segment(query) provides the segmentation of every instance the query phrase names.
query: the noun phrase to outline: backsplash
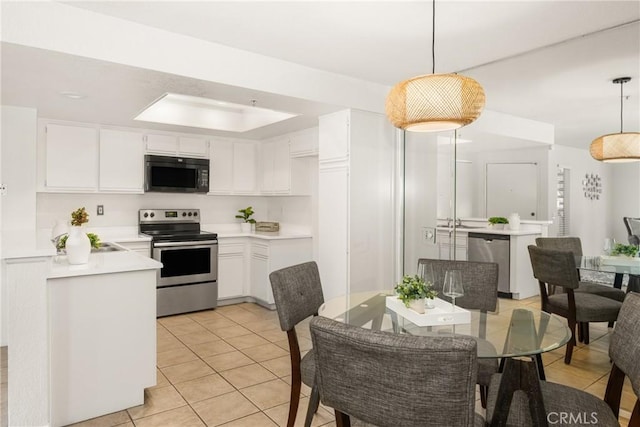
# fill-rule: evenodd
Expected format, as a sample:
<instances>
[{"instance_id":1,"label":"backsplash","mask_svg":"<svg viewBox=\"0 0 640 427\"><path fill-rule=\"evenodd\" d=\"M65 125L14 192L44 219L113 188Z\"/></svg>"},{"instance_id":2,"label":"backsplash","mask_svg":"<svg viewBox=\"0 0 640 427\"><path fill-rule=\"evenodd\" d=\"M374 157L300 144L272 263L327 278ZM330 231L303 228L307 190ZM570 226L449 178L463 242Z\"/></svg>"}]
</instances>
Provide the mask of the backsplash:
<instances>
[{"instance_id":1,"label":"backsplash","mask_svg":"<svg viewBox=\"0 0 640 427\"><path fill-rule=\"evenodd\" d=\"M114 227L137 226L138 210L148 208L196 208L201 210L201 221L205 224L216 224L235 223L239 221L235 217L237 210L251 205L255 212L254 219L261 221L276 221L297 225L312 226L311 197L307 196L293 197L231 196L214 196L187 194L117 194L76 194L38 193L36 203L37 207L36 220L36 228L51 228L57 219L70 219L70 212L80 207L85 206L90 216L89 227ZM97 205L104 205L104 215L100 216L96 215Z\"/></svg>"}]
</instances>

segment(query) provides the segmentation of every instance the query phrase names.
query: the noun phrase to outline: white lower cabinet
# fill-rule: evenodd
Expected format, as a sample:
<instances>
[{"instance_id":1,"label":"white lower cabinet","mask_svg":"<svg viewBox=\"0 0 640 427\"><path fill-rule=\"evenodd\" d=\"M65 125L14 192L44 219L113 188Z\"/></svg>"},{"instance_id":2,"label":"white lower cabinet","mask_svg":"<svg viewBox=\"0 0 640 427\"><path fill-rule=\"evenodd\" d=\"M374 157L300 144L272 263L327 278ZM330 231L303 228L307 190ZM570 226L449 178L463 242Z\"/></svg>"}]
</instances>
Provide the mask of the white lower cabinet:
<instances>
[{"instance_id":1,"label":"white lower cabinet","mask_svg":"<svg viewBox=\"0 0 640 427\"><path fill-rule=\"evenodd\" d=\"M244 298L255 301L272 309L275 308L273 296L269 279L269 274L275 270L313 260L312 237L277 239L267 239L248 237L229 238L219 237L218 272L218 295L219 301L235 298Z\"/></svg>"},{"instance_id":2,"label":"white lower cabinet","mask_svg":"<svg viewBox=\"0 0 640 427\"><path fill-rule=\"evenodd\" d=\"M247 239L243 238L239 239L219 239L218 268L218 297L220 301L229 298L241 297L245 295L245 280L247 267L245 260L246 248L248 244Z\"/></svg>"},{"instance_id":3,"label":"white lower cabinet","mask_svg":"<svg viewBox=\"0 0 640 427\"><path fill-rule=\"evenodd\" d=\"M255 240L251 243L250 258L251 281L250 282L250 294L261 303L273 306L274 300L268 275L272 272L290 266L313 260L312 243L312 238L295 239L267 240L259 241Z\"/></svg>"}]
</instances>

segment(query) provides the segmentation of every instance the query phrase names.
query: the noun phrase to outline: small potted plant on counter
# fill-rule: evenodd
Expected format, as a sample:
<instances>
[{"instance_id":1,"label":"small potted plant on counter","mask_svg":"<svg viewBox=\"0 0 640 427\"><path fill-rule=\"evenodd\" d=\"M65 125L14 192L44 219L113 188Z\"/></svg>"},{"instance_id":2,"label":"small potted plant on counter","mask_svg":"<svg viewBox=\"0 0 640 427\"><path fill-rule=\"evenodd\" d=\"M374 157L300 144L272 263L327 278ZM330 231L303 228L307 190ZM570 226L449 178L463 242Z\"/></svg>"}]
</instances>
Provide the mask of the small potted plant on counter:
<instances>
[{"instance_id":1,"label":"small potted plant on counter","mask_svg":"<svg viewBox=\"0 0 640 427\"><path fill-rule=\"evenodd\" d=\"M250 205L249 207L242 209L238 210L239 214L236 215L235 218L244 220L241 224L241 231L244 233L250 233L252 224L256 223L255 219L251 218L254 213L253 209Z\"/></svg>"},{"instance_id":2,"label":"small potted plant on counter","mask_svg":"<svg viewBox=\"0 0 640 427\"><path fill-rule=\"evenodd\" d=\"M65 249L69 264L77 265L78 264L87 264L90 252L92 247L99 248L101 243L97 235L84 232L83 224L89 222L87 210L83 207L76 210L71 213L71 226L68 235L61 237L57 245L57 249Z\"/></svg>"},{"instance_id":3,"label":"small potted plant on counter","mask_svg":"<svg viewBox=\"0 0 640 427\"><path fill-rule=\"evenodd\" d=\"M504 229L505 224L509 223L508 219L504 217L491 217L488 219L489 225L489 227L495 229L500 230Z\"/></svg>"},{"instance_id":4,"label":"small potted plant on counter","mask_svg":"<svg viewBox=\"0 0 640 427\"><path fill-rule=\"evenodd\" d=\"M421 314L425 313L425 299L433 299L437 296L437 292L433 288L432 283L426 282L418 275L413 276L409 275L405 275L401 283L398 283L394 288L395 291L399 300L403 302L405 306Z\"/></svg>"}]
</instances>

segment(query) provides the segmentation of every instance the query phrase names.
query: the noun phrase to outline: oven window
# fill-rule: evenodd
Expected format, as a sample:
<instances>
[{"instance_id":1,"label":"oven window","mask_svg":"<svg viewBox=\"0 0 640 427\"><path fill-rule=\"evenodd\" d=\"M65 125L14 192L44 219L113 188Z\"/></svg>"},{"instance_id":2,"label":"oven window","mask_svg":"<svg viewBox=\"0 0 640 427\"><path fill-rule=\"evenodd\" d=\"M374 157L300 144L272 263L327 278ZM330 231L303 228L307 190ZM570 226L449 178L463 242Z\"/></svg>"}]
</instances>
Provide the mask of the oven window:
<instances>
[{"instance_id":1,"label":"oven window","mask_svg":"<svg viewBox=\"0 0 640 427\"><path fill-rule=\"evenodd\" d=\"M194 188L196 184L196 168L180 168L156 166L151 166L151 181L153 187L164 187L187 188Z\"/></svg>"},{"instance_id":2,"label":"oven window","mask_svg":"<svg viewBox=\"0 0 640 427\"><path fill-rule=\"evenodd\" d=\"M180 249L164 249L161 253L160 260L163 264L161 271L161 277L167 277L186 276L198 274L207 274L211 272L211 248L182 248Z\"/></svg>"}]
</instances>

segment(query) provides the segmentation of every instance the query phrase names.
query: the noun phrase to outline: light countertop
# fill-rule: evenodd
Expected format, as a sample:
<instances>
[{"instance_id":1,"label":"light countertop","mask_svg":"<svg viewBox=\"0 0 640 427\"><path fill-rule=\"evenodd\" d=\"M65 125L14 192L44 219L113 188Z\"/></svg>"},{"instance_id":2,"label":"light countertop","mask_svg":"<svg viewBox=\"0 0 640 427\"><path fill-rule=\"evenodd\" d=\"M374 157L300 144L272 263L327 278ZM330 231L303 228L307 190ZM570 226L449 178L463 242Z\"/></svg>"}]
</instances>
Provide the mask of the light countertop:
<instances>
[{"instance_id":1,"label":"light countertop","mask_svg":"<svg viewBox=\"0 0 640 427\"><path fill-rule=\"evenodd\" d=\"M56 256L52 258L51 268L47 278L51 279L56 278L118 273L136 271L158 269L162 267L162 263L133 251L123 250L123 251L100 253L91 253L88 264L76 265L69 265L65 255Z\"/></svg>"},{"instance_id":2,"label":"light countertop","mask_svg":"<svg viewBox=\"0 0 640 427\"><path fill-rule=\"evenodd\" d=\"M490 228L470 228L465 227L461 228L456 228L456 233L465 233L463 234L474 233L491 234L516 236L525 235L542 235L541 231L537 229L522 229L516 230L504 229L502 230ZM435 228L438 231L453 231L453 227L445 227L439 226Z\"/></svg>"}]
</instances>

